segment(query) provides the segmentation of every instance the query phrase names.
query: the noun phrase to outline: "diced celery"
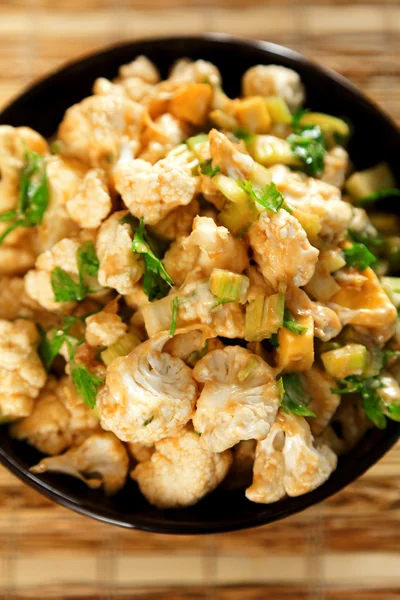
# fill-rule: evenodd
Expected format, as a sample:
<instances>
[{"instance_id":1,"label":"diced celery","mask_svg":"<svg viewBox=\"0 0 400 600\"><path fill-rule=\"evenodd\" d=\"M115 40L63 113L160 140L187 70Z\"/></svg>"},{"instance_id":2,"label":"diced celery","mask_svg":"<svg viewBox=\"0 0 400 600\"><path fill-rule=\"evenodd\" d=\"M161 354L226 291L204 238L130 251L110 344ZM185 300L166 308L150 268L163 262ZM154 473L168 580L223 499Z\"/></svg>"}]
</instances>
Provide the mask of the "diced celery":
<instances>
[{"instance_id":1,"label":"diced celery","mask_svg":"<svg viewBox=\"0 0 400 600\"><path fill-rule=\"evenodd\" d=\"M132 333L128 333L123 336L116 342L112 344L102 351L100 356L105 365L108 366L110 365L112 361L121 356L125 356L129 354L133 349L141 343L140 338L136 335Z\"/></svg>"},{"instance_id":2,"label":"diced celery","mask_svg":"<svg viewBox=\"0 0 400 600\"><path fill-rule=\"evenodd\" d=\"M291 206L291 210L293 215L299 222L305 231L308 237L311 242L316 239L322 228L320 217L317 215L309 212L305 212Z\"/></svg>"},{"instance_id":3,"label":"diced celery","mask_svg":"<svg viewBox=\"0 0 400 600\"><path fill-rule=\"evenodd\" d=\"M362 375L366 365L368 353L366 347L360 344L351 343L339 348L321 354L321 359L326 371L332 376L338 379L344 379L351 375Z\"/></svg>"},{"instance_id":4,"label":"diced celery","mask_svg":"<svg viewBox=\"0 0 400 600\"><path fill-rule=\"evenodd\" d=\"M278 96L270 96L265 98L265 102L267 107L273 123L283 124L290 125L292 122L292 115L284 99Z\"/></svg>"},{"instance_id":5,"label":"diced celery","mask_svg":"<svg viewBox=\"0 0 400 600\"><path fill-rule=\"evenodd\" d=\"M170 329L172 317L172 308L173 299L178 296L174 295L169 295L165 297L146 304L142 309L142 313L146 330L148 335L150 337L162 331L167 331Z\"/></svg>"},{"instance_id":6,"label":"diced celery","mask_svg":"<svg viewBox=\"0 0 400 600\"><path fill-rule=\"evenodd\" d=\"M290 144L286 140L267 135L259 135L253 137L247 147L250 154L256 161L265 166L271 166L275 164L282 164L294 166L301 166L302 164L301 160L293 154Z\"/></svg>"},{"instance_id":7,"label":"diced celery","mask_svg":"<svg viewBox=\"0 0 400 600\"><path fill-rule=\"evenodd\" d=\"M345 189L356 203L362 201L363 199L384 189L396 188L396 183L390 168L387 163L381 162L375 166L365 170L353 173L348 179L345 184Z\"/></svg>"},{"instance_id":8,"label":"diced celery","mask_svg":"<svg viewBox=\"0 0 400 600\"><path fill-rule=\"evenodd\" d=\"M385 276L380 279L383 288L388 295L391 300L396 308L400 308L400 277L387 277Z\"/></svg>"},{"instance_id":9,"label":"diced celery","mask_svg":"<svg viewBox=\"0 0 400 600\"><path fill-rule=\"evenodd\" d=\"M320 253L319 262L328 273L333 273L340 269L346 265L346 261L344 258L343 253L339 250L328 250Z\"/></svg>"},{"instance_id":10,"label":"diced celery","mask_svg":"<svg viewBox=\"0 0 400 600\"><path fill-rule=\"evenodd\" d=\"M325 272L317 264L317 267L312 278L305 287L307 293L320 302L327 302L341 289L332 275Z\"/></svg>"},{"instance_id":11,"label":"diced celery","mask_svg":"<svg viewBox=\"0 0 400 600\"><path fill-rule=\"evenodd\" d=\"M227 270L219 269L213 269L210 278L210 290L218 299L242 303L246 302L249 283L248 277Z\"/></svg>"},{"instance_id":12,"label":"diced celery","mask_svg":"<svg viewBox=\"0 0 400 600\"><path fill-rule=\"evenodd\" d=\"M255 357L251 357L247 363L238 373L238 380L241 382L245 381L254 371L258 366L259 362Z\"/></svg>"},{"instance_id":13,"label":"diced celery","mask_svg":"<svg viewBox=\"0 0 400 600\"><path fill-rule=\"evenodd\" d=\"M208 134L204 133L201 133L186 140L186 143L189 148L195 155L199 160L204 160L210 157L209 146L209 141Z\"/></svg>"},{"instance_id":14,"label":"diced celery","mask_svg":"<svg viewBox=\"0 0 400 600\"><path fill-rule=\"evenodd\" d=\"M265 298L263 295L258 296L248 304L246 308L245 331L245 339L248 341L260 341L270 337L282 327L284 311L284 295L280 293Z\"/></svg>"},{"instance_id":15,"label":"diced celery","mask_svg":"<svg viewBox=\"0 0 400 600\"><path fill-rule=\"evenodd\" d=\"M247 193L242 190L246 197L244 200L239 202L227 202L219 214L219 221L224 226L235 236L242 237L248 230L252 223L256 221L259 216L259 212L256 207L254 201L248 197Z\"/></svg>"},{"instance_id":16,"label":"diced celery","mask_svg":"<svg viewBox=\"0 0 400 600\"><path fill-rule=\"evenodd\" d=\"M343 120L337 117L323 113L313 112L307 112L300 118L300 126L312 125L319 126L325 138L326 142L331 145L336 142L336 137L346 140L350 133L349 125Z\"/></svg>"},{"instance_id":17,"label":"diced celery","mask_svg":"<svg viewBox=\"0 0 400 600\"><path fill-rule=\"evenodd\" d=\"M224 196L229 200L234 203L241 203L245 201L248 197L247 193L243 190L233 178L218 173L218 174L213 177L213 183Z\"/></svg>"},{"instance_id":18,"label":"diced celery","mask_svg":"<svg viewBox=\"0 0 400 600\"><path fill-rule=\"evenodd\" d=\"M397 215L393 214L381 213L373 213L369 214L369 218L372 224L379 232L384 234L393 235L399 232L400 228L400 221Z\"/></svg>"}]
</instances>

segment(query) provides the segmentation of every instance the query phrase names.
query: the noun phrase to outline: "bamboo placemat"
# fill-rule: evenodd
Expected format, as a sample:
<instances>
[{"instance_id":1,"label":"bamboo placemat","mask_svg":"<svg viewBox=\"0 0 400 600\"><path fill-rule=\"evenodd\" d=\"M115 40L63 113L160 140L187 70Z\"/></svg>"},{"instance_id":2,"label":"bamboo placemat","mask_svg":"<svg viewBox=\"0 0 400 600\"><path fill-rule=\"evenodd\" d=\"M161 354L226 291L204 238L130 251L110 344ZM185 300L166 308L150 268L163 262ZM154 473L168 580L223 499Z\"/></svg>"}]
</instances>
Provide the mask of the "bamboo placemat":
<instances>
[{"instance_id":1,"label":"bamboo placemat","mask_svg":"<svg viewBox=\"0 0 400 600\"><path fill-rule=\"evenodd\" d=\"M121 530L82 517L53 504L0 468L0 598L11 600L50 598L60 600L130 598L148 600L377 600L400 599L400 547L399 540L400 512L400 445L359 480L321 505L276 524L248 531L204 537L176 537ZM371 0L321 2L236 0L137 0L0 0L0 107L31 81L72 58L118 41L154 35L189 34L218 31L264 39L288 45L347 76L400 121L400 6L397 0L378 2Z\"/></svg>"}]
</instances>

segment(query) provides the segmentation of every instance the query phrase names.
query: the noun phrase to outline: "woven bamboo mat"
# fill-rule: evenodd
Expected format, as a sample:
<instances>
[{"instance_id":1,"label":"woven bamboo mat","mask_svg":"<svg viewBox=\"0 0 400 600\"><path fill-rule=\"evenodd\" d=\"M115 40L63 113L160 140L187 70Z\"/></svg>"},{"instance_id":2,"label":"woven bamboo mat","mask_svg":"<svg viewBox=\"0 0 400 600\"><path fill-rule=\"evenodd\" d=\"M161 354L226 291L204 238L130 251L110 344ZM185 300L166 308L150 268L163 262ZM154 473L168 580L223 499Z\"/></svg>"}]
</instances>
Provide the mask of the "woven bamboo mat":
<instances>
[{"instance_id":1,"label":"woven bamboo mat","mask_svg":"<svg viewBox=\"0 0 400 600\"><path fill-rule=\"evenodd\" d=\"M378 464L359 480L321 505L276 524L245 532L201 537L175 537L120 530L82 517L53 504L0 468L0 598L12 600L53 598L58 600L127 598L151 600L389 600L400 599L400 446L396 447ZM264 39L288 45L347 76L400 121L400 8L398 0L383 2L368 0L306 3L302 1L212 0L137 0L0 0L0 107L31 81L72 58L118 41L154 35L189 34L218 31Z\"/></svg>"}]
</instances>

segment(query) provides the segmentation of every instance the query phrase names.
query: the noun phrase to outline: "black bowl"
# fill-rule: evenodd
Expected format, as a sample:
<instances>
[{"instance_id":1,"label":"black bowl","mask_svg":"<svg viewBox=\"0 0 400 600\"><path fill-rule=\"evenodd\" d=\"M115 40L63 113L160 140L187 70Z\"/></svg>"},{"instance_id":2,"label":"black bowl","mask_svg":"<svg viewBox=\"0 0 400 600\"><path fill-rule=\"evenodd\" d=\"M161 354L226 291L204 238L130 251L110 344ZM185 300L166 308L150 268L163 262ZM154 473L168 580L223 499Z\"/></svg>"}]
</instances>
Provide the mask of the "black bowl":
<instances>
[{"instance_id":1,"label":"black bowl","mask_svg":"<svg viewBox=\"0 0 400 600\"><path fill-rule=\"evenodd\" d=\"M236 39L221 35L211 35L202 37L147 40L116 46L69 65L30 88L8 106L0 115L0 124L25 125L34 128L47 138L53 135L67 108L90 94L93 82L99 76L114 77L119 66L132 60L142 53L155 62L164 77L173 62L180 57L203 58L216 64L222 73L225 91L232 96L240 94L240 79L245 70L256 64L278 64L295 69L301 76L307 90L307 105L313 109L349 118L354 125L354 134L350 142L349 151L357 169L365 168L383 159L387 160L400 181L400 133L393 122L345 79L314 64L295 52L274 44ZM21 479L51 499L78 512L115 525L171 534L188 534L230 531L269 523L302 510L334 494L359 476L378 460L398 440L400 425L390 421L386 430L370 430L362 441L348 454L340 458L337 469L326 483L316 490L297 498L288 498L270 505L255 504L248 501L242 492L218 490L191 508L179 510L159 510L149 505L140 494L135 483L130 481L122 492L109 499L100 491L88 490L80 481L60 475L45 475L38 477L27 470L40 459L40 454L30 447L10 438L6 427L0 428L0 461Z\"/></svg>"}]
</instances>

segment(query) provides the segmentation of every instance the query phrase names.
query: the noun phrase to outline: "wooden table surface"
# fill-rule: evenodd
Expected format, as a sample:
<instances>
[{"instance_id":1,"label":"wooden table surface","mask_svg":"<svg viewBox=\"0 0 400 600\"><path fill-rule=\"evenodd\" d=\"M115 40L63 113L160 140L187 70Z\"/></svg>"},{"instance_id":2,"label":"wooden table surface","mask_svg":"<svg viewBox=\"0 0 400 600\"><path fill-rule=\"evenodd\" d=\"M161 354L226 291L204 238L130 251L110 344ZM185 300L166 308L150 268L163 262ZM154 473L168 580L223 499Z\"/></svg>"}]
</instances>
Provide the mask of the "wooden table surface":
<instances>
[{"instance_id":1,"label":"wooden table surface","mask_svg":"<svg viewBox=\"0 0 400 600\"><path fill-rule=\"evenodd\" d=\"M362 478L321 505L273 525L237 533L198 537L167 536L122 530L84 518L54 504L21 483L4 469L0 467L0 598L11 600L52 598L57 600L130 598L148 600L284 600L392 600L400 598L400 448L399 444ZM328 2L233 0L137 0L0 0L0 108L28 83L72 58L118 41L154 35L186 34L220 31L283 43L344 74L400 121L400 5L398 0L380 2L369 0Z\"/></svg>"}]
</instances>

